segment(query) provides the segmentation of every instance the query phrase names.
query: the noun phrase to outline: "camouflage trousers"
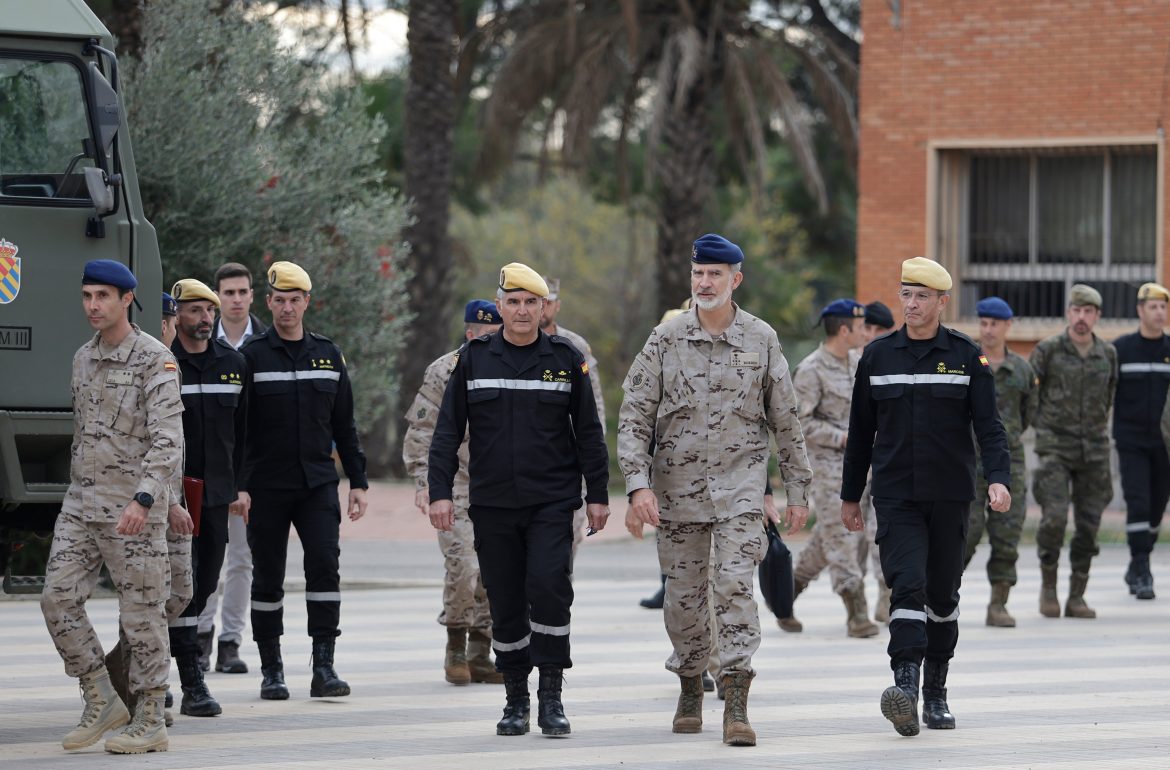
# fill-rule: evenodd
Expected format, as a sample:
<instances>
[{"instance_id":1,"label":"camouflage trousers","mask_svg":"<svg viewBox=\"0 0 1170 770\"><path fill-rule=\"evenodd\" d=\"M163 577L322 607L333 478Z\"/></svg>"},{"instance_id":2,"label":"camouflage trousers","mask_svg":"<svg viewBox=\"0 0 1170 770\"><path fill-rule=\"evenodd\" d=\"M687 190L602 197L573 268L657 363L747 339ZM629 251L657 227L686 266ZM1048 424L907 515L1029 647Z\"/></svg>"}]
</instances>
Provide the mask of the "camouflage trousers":
<instances>
[{"instance_id":1,"label":"camouflage trousers","mask_svg":"<svg viewBox=\"0 0 1170 770\"><path fill-rule=\"evenodd\" d=\"M1070 565L1073 571L1088 573L1093 556L1098 554L1097 535L1103 510L1112 497L1113 492L1108 452L1101 452L1090 455L1079 449L1069 449L1038 454L1038 467L1033 476L1033 495L1041 509L1041 519L1036 535L1039 558L1042 565L1057 565L1064 542L1070 504L1073 510L1074 532L1069 547Z\"/></svg>"},{"instance_id":2,"label":"camouflage trousers","mask_svg":"<svg viewBox=\"0 0 1170 770\"><path fill-rule=\"evenodd\" d=\"M743 673L754 674L750 660L760 644L761 634L757 605L753 597L755 569L765 554L766 544L761 512L713 522L682 522L662 520L657 531L657 546L661 571L665 576L664 623L674 650L666 662L666 668L682 676L696 676L708 667L714 645L718 655L718 669L722 674ZM713 613L716 628L714 638L710 627Z\"/></svg>"},{"instance_id":3,"label":"camouflage trousers","mask_svg":"<svg viewBox=\"0 0 1170 770\"><path fill-rule=\"evenodd\" d=\"M165 603L166 618L169 626L174 624L184 612L194 595L194 585L191 553L193 536L178 534L168 527L166 535L167 548L169 560L170 590Z\"/></svg>"},{"instance_id":4,"label":"camouflage trousers","mask_svg":"<svg viewBox=\"0 0 1170 770\"><path fill-rule=\"evenodd\" d=\"M794 580L807 584L815 580L824 569L828 567L834 592L843 594L862 587L864 575L864 559L868 553L866 532L850 532L840 518L839 473L820 472L820 467L814 467L814 480L808 491L810 510L816 517L811 538L801 550L794 571Z\"/></svg>"},{"instance_id":5,"label":"camouflage trousers","mask_svg":"<svg viewBox=\"0 0 1170 770\"><path fill-rule=\"evenodd\" d=\"M104 664L104 653L86 612L85 605L97 581L101 564L106 562L119 596L119 621L131 649L129 676L130 691L140 694L166 685L170 664L165 603L169 589L169 572L164 521L152 521L136 536L119 535L114 522L86 522L76 515L63 512L58 516L46 571L46 585L40 602L49 633L64 662L67 675L75 677L97 670Z\"/></svg>"},{"instance_id":6,"label":"camouflage trousers","mask_svg":"<svg viewBox=\"0 0 1170 770\"><path fill-rule=\"evenodd\" d=\"M481 630L490 635L491 623L490 610L480 571L478 558L474 549L474 529L467 512L466 500L454 508L454 525L451 531L437 531L440 549L444 557L444 580L442 609L437 619L439 624L454 628L467 628Z\"/></svg>"},{"instance_id":7,"label":"camouflage trousers","mask_svg":"<svg viewBox=\"0 0 1170 770\"><path fill-rule=\"evenodd\" d=\"M1018 545L1026 516L1027 494L1026 474L1022 458L1013 457L1011 479L1011 508L1005 512L992 511L989 507L988 492L988 483L981 473L977 475L976 496L970 506L964 568L969 565L985 530L991 547L991 554L985 567L990 584L1005 583L1014 587L1017 581Z\"/></svg>"}]
</instances>

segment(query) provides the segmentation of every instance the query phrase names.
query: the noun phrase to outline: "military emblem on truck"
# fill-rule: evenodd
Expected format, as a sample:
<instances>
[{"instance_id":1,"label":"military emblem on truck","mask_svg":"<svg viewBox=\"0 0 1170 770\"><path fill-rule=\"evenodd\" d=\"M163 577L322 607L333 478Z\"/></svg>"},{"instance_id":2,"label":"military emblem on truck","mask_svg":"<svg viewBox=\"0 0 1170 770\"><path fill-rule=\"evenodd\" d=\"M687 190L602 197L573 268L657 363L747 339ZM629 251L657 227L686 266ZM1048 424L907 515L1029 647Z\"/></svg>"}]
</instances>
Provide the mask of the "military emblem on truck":
<instances>
[{"instance_id":1,"label":"military emblem on truck","mask_svg":"<svg viewBox=\"0 0 1170 770\"><path fill-rule=\"evenodd\" d=\"M11 303L19 293L21 282L21 259L17 255L19 248L13 243L0 237L0 305Z\"/></svg>"}]
</instances>

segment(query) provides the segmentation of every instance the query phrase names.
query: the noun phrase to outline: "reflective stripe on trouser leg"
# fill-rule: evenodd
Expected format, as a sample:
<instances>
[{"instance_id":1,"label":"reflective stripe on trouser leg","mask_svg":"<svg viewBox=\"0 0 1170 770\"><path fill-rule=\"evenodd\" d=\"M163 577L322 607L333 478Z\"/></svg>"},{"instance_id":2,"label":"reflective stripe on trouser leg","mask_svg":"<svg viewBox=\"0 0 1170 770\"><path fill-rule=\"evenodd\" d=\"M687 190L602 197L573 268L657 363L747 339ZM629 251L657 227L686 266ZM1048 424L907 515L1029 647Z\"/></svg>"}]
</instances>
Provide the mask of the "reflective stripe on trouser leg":
<instances>
[{"instance_id":1,"label":"reflective stripe on trouser leg","mask_svg":"<svg viewBox=\"0 0 1170 770\"><path fill-rule=\"evenodd\" d=\"M525 512L510 509L470 506L469 516L473 523L474 541L482 579L488 599L492 621L492 645L496 653L496 669L507 674L526 676L532 669L529 653L531 630L528 624L528 603L525 591L526 544L519 532Z\"/></svg>"},{"instance_id":2,"label":"reflective stripe on trouser leg","mask_svg":"<svg viewBox=\"0 0 1170 770\"><path fill-rule=\"evenodd\" d=\"M1153 549L1149 528L1152 500L1152 489L1154 482L1152 475L1153 451L1139 448L1118 446L1119 468L1121 475L1121 485L1126 507L1126 538L1132 556L1147 554Z\"/></svg>"},{"instance_id":3,"label":"reflective stripe on trouser leg","mask_svg":"<svg viewBox=\"0 0 1170 770\"><path fill-rule=\"evenodd\" d=\"M252 489L252 503L247 526L247 537L254 564L250 606L253 639L258 642L276 639L283 635L283 590L292 507L304 493L300 491Z\"/></svg>"},{"instance_id":4,"label":"reflective stripe on trouser leg","mask_svg":"<svg viewBox=\"0 0 1170 770\"><path fill-rule=\"evenodd\" d=\"M571 668L570 643L570 627L571 607L574 595L571 579L572 567L572 543L574 535L574 505L581 505L578 499L566 503L536 507L529 519L525 534L527 539L527 568L525 592L530 605L530 624L532 639L529 655L533 667L550 666L564 669Z\"/></svg>"},{"instance_id":5,"label":"reflective stripe on trouser leg","mask_svg":"<svg viewBox=\"0 0 1170 770\"><path fill-rule=\"evenodd\" d=\"M335 637L339 635L340 604L339 549L340 505L337 482L332 482L312 488L291 512L292 523L304 548L304 568L306 584L307 628L309 636L315 639Z\"/></svg>"}]
</instances>

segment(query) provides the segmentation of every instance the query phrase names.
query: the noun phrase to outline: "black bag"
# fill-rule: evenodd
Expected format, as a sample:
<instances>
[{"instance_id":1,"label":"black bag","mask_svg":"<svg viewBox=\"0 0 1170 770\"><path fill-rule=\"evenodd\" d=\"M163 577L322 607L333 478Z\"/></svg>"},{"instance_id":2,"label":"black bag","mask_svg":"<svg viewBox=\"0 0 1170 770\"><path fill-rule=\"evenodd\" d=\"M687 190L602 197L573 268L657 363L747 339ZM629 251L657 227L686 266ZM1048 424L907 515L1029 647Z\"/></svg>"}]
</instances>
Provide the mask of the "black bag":
<instances>
[{"instance_id":1,"label":"black bag","mask_svg":"<svg viewBox=\"0 0 1170 770\"><path fill-rule=\"evenodd\" d=\"M792 554L783 542L779 533L774 524L766 521L765 530L768 541L768 545L765 557L759 566L759 578L763 595L767 606L777 618L788 618L793 616L794 590L794 579Z\"/></svg>"}]
</instances>

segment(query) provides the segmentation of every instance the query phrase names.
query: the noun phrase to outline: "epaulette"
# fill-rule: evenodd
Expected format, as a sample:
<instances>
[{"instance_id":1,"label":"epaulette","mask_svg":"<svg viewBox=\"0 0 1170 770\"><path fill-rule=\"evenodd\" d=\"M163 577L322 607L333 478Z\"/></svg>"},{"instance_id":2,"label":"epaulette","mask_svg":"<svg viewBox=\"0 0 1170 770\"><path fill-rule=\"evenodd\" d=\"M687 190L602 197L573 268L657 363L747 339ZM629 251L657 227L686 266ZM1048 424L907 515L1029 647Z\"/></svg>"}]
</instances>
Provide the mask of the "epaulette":
<instances>
[{"instance_id":1,"label":"epaulette","mask_svg":"<svg viewBox=\"0 0 1170 770\"><path fill-rule=\"evenodd\" d=\"M948 327L944 327L950 335L967 343L977 349L981 349L979 344L970 337L964 333Z\"/></svg>"},{"instance_id":2,"label":"epaulette","mask_svg":"<svg viewBox=\"0 0 1170 770\"><path fill-rule=\"evenodd\" d=\"M315 339L332 344L334 342L329 338L321 334L315 332L309 331L308 334Z\"/></svg>"},{"instance_id":3,"label":"epaulette","mask_svg":"<svg viewBox=\"0 0 1170 770\"><path fill-rule=\"evenodd\" d=\"M267 339L269 333L272 329L267 329L264 331L253 335L243 342L238 349L241 352L246 348L255 343L261 339Z\"/></svg>"},{"instance_id":4,"label":"epaulette","mask_svg":"<svg viewBox=\"0 0 1170 770\"><path fill-rule=\"evenodd\" d=\"M570 347L574 350L578 350L576 346L568 338L556 334L552 335L549 335L550 342Z\"/></svg>"}]
</instances>

